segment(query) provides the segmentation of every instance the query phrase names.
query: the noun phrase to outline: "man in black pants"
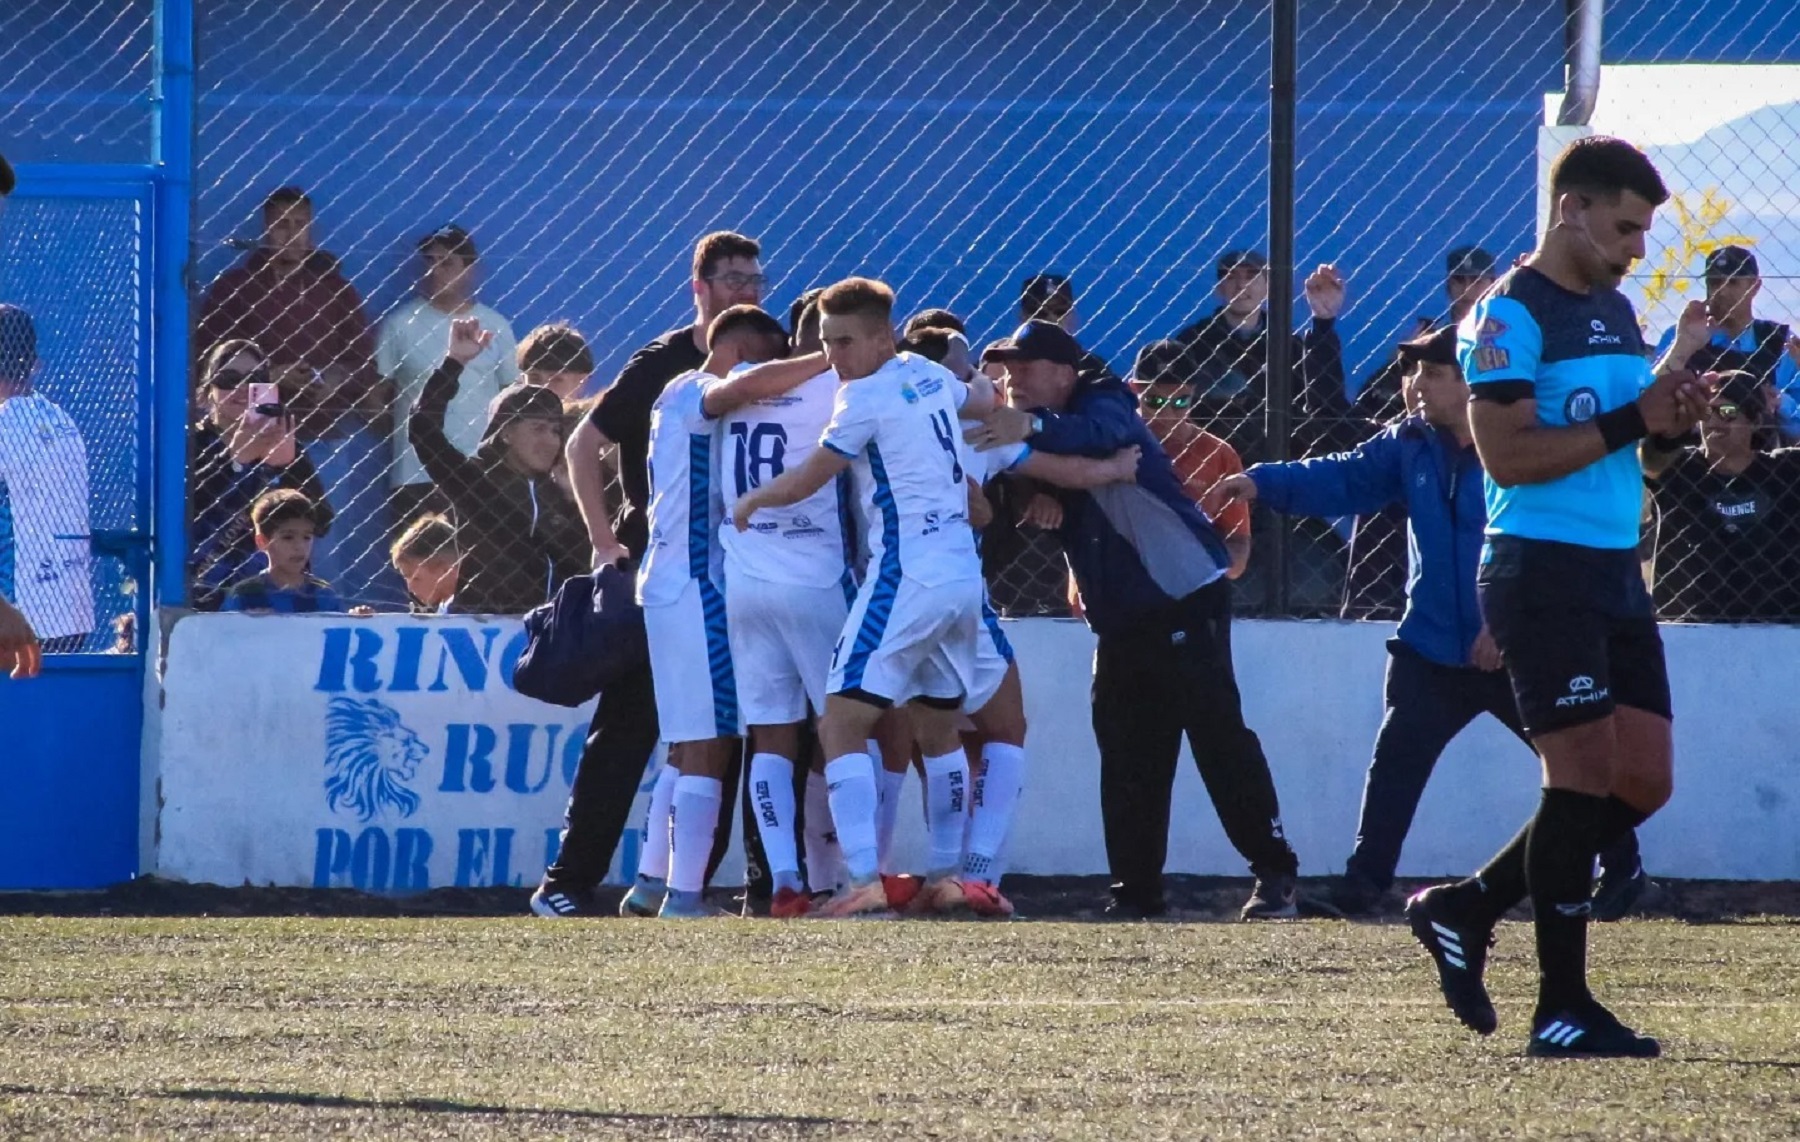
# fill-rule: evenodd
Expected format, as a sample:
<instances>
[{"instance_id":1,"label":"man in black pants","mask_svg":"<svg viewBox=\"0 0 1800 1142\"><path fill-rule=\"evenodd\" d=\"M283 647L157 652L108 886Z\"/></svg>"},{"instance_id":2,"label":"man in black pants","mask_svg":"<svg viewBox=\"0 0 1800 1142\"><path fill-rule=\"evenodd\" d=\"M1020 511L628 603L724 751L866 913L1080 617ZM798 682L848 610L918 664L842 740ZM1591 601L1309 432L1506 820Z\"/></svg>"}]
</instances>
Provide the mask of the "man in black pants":
<instances>
[{"instance_id":1,"label":"man in black pants","mask_svg":"<svg viewBox=\"0 0 1800 1142\"><path fill-rule=\"evenodd\" d=\"M732 232L716 232L703 237L696 247L691 285L697 321L658 337L633 355L586 419L573 431L565 452L577 500L592 543L594 566L637 560L647 545L648 472L646 467L651 407L669 381L704 364L706 328L715 315L734 305L759 303L763 281L758 242ZM535 915L557 918L598 914L592 893L605 876L659 735L650 672L648 666L602 693L571 790L561 848L530 903ZM606 503L602 451L617 446L619 474L626 502L615 532ZM730 835L730 818L722 818L713 864L715 868ZM736 787L738 772L727 775L726 788Z\"/></svg>"},{"instance_id":2,"label":"man in black pants","mask_svg":"<svg viewBox=\"0 0 1800 1142\"><path fill-rule=\"evenodd\" d=\"M1663 646L1637 556L1644 462L1690 431L1706 407L1706 385L1685 370L1652 374L1632 305L1617 288L1645 248L1645 234L1668 192L1650 160L1623 139L1589 135L1567 146L1550 169L1552 217L1536 252L1497 283L1459 327L1459 356L1472 390L1470 426L1485 469L1488 524L1477 584L1481 610L1502 653L1527 732L1543 762L1544 786L1539 808L1520 833L1473 878L1420 892L1406 906L1411 930L1435 961L1445 1002L1467 1027L1489 1035L1498 1019L1482 978L1487 952L1499 916L1528 894L1533 908L1540 986L1527 1049L1533 1057L1606 1056L1655 1057L1660 1045L1625 1026L1592 996L1586 976L1594 856L1665 804L1672 792L1672 704Z\"/></svg>"},{"instance_id":3,"label":"man in black pants","mask_svg":"<svg viewBox=\"0 0 1800 1142\"><path fill-rule=\"evenodd\" d=\"M968 435L982 449L1023 441L1047 453L1104 457L1132 445L1143 451L1136 481L1082 492L1059 491L1064 516L1059 533L1091 627L1098 636L1092 694L1094 728L1101 756L1100 801L1116 914L1149 917L1165 911L1162 882L1174 775L1184 731L1229 840L1249 862L1257 883L1241 914L1245 920L1295 917L1297 860L1282 833L1276 790L1258 738L1245 724L1231 657L1229 553L1209 520L1186 494L1166 454L1136 410L1136 400L1123 381L1077 376L1083 352L1072 336L1053 324L1033 321L983 356L1004 363L1010 408L998 410Z\"/></svg>"}]
</instances>

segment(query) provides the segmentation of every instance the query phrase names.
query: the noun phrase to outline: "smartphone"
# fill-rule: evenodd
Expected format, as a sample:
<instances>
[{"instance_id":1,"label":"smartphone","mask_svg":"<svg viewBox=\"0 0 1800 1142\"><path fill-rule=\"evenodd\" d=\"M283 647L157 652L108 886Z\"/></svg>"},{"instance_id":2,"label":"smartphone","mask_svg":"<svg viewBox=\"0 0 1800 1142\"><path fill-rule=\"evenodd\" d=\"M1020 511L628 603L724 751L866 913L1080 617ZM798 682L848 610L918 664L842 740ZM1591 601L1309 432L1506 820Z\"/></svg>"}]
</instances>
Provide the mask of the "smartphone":
<instances>
[{"instance_id":1,"label":"smartphone","mask_svg":"<svg viewBox=\"0 0 1800 1142\"><path fill-rule=\"evenodd\" d=\"M280 419L283 414L278 384L272 383L249 383L247 387L247 406L244 419L247 425L260 426Z\"/></svg>"}]
</instances>

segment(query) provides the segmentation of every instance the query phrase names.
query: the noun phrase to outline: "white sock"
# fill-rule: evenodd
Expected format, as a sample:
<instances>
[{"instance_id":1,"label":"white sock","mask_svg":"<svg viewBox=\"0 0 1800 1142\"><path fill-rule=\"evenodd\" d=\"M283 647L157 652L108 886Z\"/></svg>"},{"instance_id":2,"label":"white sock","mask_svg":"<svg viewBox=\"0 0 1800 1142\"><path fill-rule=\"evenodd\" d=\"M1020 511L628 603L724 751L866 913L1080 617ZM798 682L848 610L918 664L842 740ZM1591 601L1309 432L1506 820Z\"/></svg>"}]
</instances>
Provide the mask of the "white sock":
<instances>
[{"instance_id":1,"label":"white sock","mask_svg":"<svg viewBox=\"0 0 1800 1142\"><path fill-rule=\"evenodd\" d=\"M777 754L757 753L752 758L750 771L752 799L759 833L768 867L776 889L797 887L799 867L794 830L796 810L793 786L793 762Z\"/></svg>"},{"instance_id":2,"label":"white sock","mask_svg":"<svg viewBox=\"0 0 1800 1142\"><path fill-rule=\"evenodd\" d=\"M960 749L953 753L925 759L925 808L931 848L929 868L933 875L955 874L961 867L963 833L968 812L968 789L969 775L966 755Z\"/></svg>"},{"instance_id":3,"label":"white sock","mask_svg":"<svg viewBox=\"0 0 1800 1142\"><path fill-rule=\"evenodd\" d=\"M646 811L642 851L639 863L639 875L665 881L669 873L671 846L670 814L676 782L681 775L675 767L665 763L658 773Z\"/></svg>"},{"instance_id":4,"label":"white sock","mask_svg":"<svg viewBox=\"0 0 1800 1142\"><path fill-rule=\"evenodd\" d=\"M847 754L828 763L825 770L831 812L850 877L858 883L874 879L879 871L876 822L878 795L872 762L868 754Z\"/></svg>"},{"instance_id":5,"label":"white sock","mask_svg":"<svg viewBox=\"0 0 1800 1142\"><path fill-rule=\"evenodd\" d=\"M674 891L699 892L704 888L705 875L716 833L722 801L722 782L716 778L684 774L676 780L672 804L672 850L668 880L669 888Z\"/></svg>"},{"instance_id":6,"label":"white sock","mask_svg":"<svg viewBox=\"0 0 1800 1142\"><path fill-rule=\"evenodd\" d=\"M843 883L842 857L829 804L828 787L824 773L809 770L805 792L804 833L805 857L808 885L813 891L833 891Z\"/></svg>"},{"instance_id":7,"label":"white sock","mask_svg":"<svg viewBox=\"0 0 1800 1142\"><path fill-rule=\"evenodd\" d=\"M1001 743L989 743L983 747L984 773L975 783L966 851L963 860L963 877L997 885L1004 871L1002 857L1023 783L1025 764L1024 747Z\"/></svg>"},{"instance_id":8,"label":"white sock","mask_svg":"<svg viewBox=\"0 0 1800 1142\"><path fill-rule=\"evenodd\" d=\"M892 855L892 841L896 826L900 799L906 779L906 772L894 772L878 768L876 772L879 796L877 818L877 845L881 872L889 874L895 872Z\"/></svg>"}]
</instances>

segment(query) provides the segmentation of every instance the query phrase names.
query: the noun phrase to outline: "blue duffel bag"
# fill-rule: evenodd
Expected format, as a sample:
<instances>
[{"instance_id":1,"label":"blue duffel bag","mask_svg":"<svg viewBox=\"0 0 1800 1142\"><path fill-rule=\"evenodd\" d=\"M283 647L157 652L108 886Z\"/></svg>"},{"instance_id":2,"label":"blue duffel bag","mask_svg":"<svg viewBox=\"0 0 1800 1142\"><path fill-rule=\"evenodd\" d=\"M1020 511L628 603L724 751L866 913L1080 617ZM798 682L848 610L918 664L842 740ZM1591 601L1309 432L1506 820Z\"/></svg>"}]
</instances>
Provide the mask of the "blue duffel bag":
<instances>
[{"instance_id":1,"label":"blue duffel bag","mask_svg":"<svg viewBox=\"0 0 1800 1142\"><path fill-rule=\"evenodd\" d=\"M562 583L553 599L529 612L522 621L528 638L515 670L514 689L528 697L567 708L581 706L624 675L648 668L648 651L641 608L636 601L634 576L616 566L608 565L590 574L574 576Z\"/></svg>"}]
</instances>

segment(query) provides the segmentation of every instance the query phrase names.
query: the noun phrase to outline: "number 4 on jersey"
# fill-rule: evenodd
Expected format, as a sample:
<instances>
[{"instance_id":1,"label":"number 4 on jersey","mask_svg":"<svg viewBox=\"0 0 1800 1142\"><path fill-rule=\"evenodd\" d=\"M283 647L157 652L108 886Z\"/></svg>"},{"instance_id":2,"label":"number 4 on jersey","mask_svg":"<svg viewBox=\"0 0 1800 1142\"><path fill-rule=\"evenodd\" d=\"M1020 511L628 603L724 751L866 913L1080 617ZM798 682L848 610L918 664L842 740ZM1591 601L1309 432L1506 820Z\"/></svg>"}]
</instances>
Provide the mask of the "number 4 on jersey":
<instances>
[{"instance_id":1,"label":"number 4 on jersey","mask_svg":"<svg viewBox=\"0 0 1800 1142\"><path fill-rule=\"evenodd\" d=\"M948 411L940 409L932 414L931 422L934 433L951 460L953 482L959 486L964 483L965 477L960 461L960 452L954 426Z\"/></svg>"}]
</instances>

